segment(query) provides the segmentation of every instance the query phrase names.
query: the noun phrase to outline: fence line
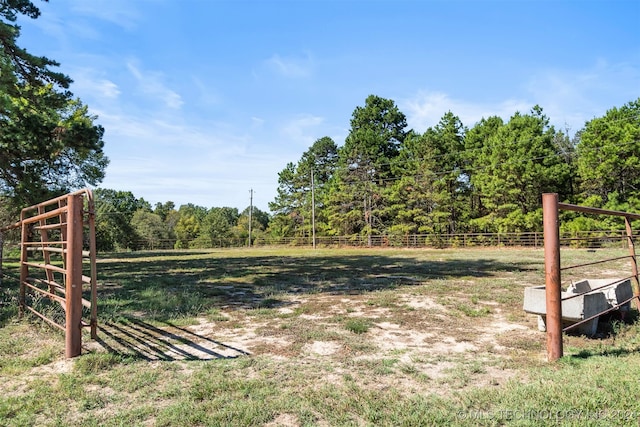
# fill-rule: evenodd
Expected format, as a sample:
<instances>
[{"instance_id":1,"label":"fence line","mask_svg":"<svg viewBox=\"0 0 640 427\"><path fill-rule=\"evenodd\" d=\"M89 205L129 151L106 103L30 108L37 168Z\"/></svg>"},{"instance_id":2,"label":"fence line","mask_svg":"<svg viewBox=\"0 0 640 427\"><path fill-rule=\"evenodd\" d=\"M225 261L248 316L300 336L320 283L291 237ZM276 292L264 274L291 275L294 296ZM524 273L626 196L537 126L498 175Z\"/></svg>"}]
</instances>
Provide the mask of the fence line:
<instances>
[{"instance_id":1,"label":"fence line","mask_svg":"<svg viewBox=\"0 0 640 427\"><path fill-rule=\"evenodd\" d=\"M415 234L402 236L386 235L320 236L316 236L316 242L319 247L387 247L410 248L445 248L468 247L521 247L542 248L544 244L543 232L524 232L520 233L468 233L446 234ZM627 248L627 238L626 230L600 231L561 233L560 238L560 245L564 247L594 248L613 247ZM196 240L182 241L175 239L153 240L137 240L133 242L132 250L165 250L185 248L235 248L248 246L248 240L239 238L214 238L209 242L204 242L201 238ZM281 237L261 236L253 239L252 246L283 246L312 247L313 243L311 237ZM5 244L7 248L18 247L19 241L9 241L5 235Z\"/></svg>"},{"instance_id":2,"label":"fence line","mask_svg":"<svg viewBox=\"0 0 640 427\"><path fill-rule=\"evenodd\" d=\"M320 247L391 247L416 248L494 247L522 247L543 248L543 232L524 232L522 233L468 233L446 234L415 234L402 236L388 235L377 235L369 236L363 235L341 236L316 236L316 244ZM624 230L618 231L594 231L574 233L564 233L561 237L561 245L569 247L597 248L615 246L626 247L626 235ZM197 246L192 245L197 241L186 242L182 241L176 246L178 240L172 239L151 241L147 240L139 240L135 242L135 249L158 250L180 248L214 248L243 247L248 246L248 240L236 238L214 238L208 246L200 238L197 242ZM310 237L274 237L266 236L253 239L252 246L285 246L312 247L313 243Z\"/></svg>"}]
</instances>

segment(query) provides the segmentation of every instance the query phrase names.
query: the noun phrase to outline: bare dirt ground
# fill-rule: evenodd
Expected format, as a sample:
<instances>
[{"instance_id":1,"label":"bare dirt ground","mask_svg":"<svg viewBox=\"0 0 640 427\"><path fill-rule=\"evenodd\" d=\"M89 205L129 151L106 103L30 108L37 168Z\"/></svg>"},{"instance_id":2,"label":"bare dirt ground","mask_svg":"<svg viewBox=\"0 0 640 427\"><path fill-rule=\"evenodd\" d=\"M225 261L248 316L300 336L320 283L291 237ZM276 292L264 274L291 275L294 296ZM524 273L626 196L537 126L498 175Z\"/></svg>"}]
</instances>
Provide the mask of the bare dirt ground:
<instances>
[{"instance_id":1,"label":"bare dirt ground","mask_svg":"<svg viewBox=\"0 0 640 427\"><path fill-rule=\"evenodd\" d=\"M186 326L166 325L152 325L141 320L115 324L109 323L100 326L100 340L86 343L89 350L103 350L134 355L153 361L208 360L227 358L263 356L283 362L293 362L301 365L330 364L332 372L324 377L323 381L339 381L346 375L365 378L370 369L384 375L385 369L397 369L409 376L377 375L375 387L400 387L408 392L416 392L427 388L433 392L433 383L441 384L445 393L450 387L459 388L476 385L497 385L516 376L518 359L534 357L543 360L544 354L539 351L545 335L537 331L534 317L519 313L515 316L505 312L494 302L472 304L478 317L466 316L413 288L405 291L400 290L350 296L317 294L291 296L279 307L265 309L241 310L230 308L220 310L213 319L199 316L197 323Z\"/></svg>"}]
</instances>

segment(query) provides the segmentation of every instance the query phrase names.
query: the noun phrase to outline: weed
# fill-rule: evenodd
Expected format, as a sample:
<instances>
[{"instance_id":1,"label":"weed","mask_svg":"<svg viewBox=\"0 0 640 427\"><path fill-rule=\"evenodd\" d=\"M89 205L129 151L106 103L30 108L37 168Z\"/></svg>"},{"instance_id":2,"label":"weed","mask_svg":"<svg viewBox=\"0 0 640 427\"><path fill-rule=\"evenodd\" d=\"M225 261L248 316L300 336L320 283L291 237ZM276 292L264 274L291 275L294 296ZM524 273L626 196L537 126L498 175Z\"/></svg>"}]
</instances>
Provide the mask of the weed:
<instances>
[{"instance_id":1,"label":"weed","mask_svg":"<svg viewBox=\"0 0 640 427\"><path fill-rule=\"evenodd\" d=\"M210 308L206 313L206 317L208 321L215 322L221 322L230 321L229 317L224 314L221 313L220 309L216 308Z\"/></svg>"},{"instance_id":2,"label":"weed","mask_svg":"<svg viewBox=\"0 0 640 427\"><path fill-rule=\"evenodd\" d=\"M487 307L474 308L464 304L458 304L454 307L468 317L485 317L491 314L491 309Z\"/></svg>"},{"instance_id":3,"label":"weed","mask_svg":"<svg viewBox=\"0 0 640 427\"><path fill-rule=\"evenodd\" d=\"M359 318L349 318L345 323L344 328L356 334L362 334L368 332L371 326L371 322L367 319Z\"/></svg>"},{"instance_id":4,"label":"weed","mask_svg":"<svg viewBox=\"0 0 640 427\"><path fill-rule=\"evenodd\" d=\"M256 309L247 310L246 314L249 316L258 317L275 317L279 316L277 310L270 308L254 308Z\"/></svg>"}]
</instances>

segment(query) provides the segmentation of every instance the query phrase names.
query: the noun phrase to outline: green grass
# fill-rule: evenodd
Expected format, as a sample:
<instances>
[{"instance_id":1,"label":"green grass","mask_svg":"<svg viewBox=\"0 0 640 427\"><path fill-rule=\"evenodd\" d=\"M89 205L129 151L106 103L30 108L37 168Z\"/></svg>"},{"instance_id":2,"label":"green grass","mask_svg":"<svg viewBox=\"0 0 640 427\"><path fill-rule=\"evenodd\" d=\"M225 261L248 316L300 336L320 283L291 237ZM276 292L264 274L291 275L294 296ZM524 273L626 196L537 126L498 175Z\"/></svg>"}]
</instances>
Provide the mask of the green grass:
<instances>
[{"instance_id":1,"label":"green grass","mask_svg":"<svg viewBox=\"0 0 640 427\"><path fill-rule=\"evenodd\" d=\"M64 361L64 336L31 317L16 319L16 290L5 286L0 291L0 380L4 387L0 399L0 425L167 426L233 425L453 425L565 425L574 426L638 425L640 385L633 373L640 369L640 325L615 322L603 329L600 339L565 336L565 357L553 365L545 362L545 335L535 332L535 318L522 313L523 287L544 283L542 250L484 249L471 250L331 250L269 249L111 254L99 261L99 337L108 348L86 350L74 361ZM576 264L619 255L619 249L563 251L563 262ZM593 266L567 276L566 280L605 274ZM508 320L518 327L491 335L493 323ZM629 266L622 261L606 267L607 274L622 275ZM207 343L218 353L187 357L185 350L200 350Z\"/></svg>"},{"instance_id":2,"label":"green grass","mask_svg":"<svg viewBox=\"0 0 640 427\"><path fill-rule=\"evenodd\" d=\"M357 318L352 318L345 321L345 329L352 332L356 334L362 334L367 333L371 326L371 321L367 319Z\"/></svg>"}]
</instances>

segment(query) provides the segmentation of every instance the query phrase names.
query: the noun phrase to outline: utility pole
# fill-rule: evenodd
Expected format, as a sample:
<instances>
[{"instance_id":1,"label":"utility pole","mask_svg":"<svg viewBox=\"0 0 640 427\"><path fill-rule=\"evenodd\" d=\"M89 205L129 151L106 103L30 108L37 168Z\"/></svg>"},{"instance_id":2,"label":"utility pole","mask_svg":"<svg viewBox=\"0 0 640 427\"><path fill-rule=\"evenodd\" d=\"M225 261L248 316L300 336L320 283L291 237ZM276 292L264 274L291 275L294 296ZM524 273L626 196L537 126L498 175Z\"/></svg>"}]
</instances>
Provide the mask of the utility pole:
<instances>
[{"instance_id":1,"label":"utility pole","mask_svg":"<svg viewBox=\"0 0 640 427\"><path fill-rule=\"evenodd\" d=\"M314 171L312 167L311 172L311 182L312 204L312 243L313 249L316 249L316 238L315 215L315 192L314 175Z\"/></svg>"},{"instance_id":2,"label":"utility pole","mask_svg":"<svg viewBox=\"0 0 640 427\"><path fill-rule=\"evenodd\" d=\"M250 189L250 200L249 221L249 230L248 228L249 234L249 239L248 246L251 247L252 245L252 222L253 194L253 189Z\"/></svg>"},{"instance_id":3,"label":"utility pole","mask_svg":"<svg viewBox=\"0 0 640 427\"><path fill-rule=\"evenodd\" d=\"M2 268L3 262L3 253L4 239L4 235L3 231L0 231L0 287L2 286L3 274L3 266Z\"/></svg>"}]
</instances>

